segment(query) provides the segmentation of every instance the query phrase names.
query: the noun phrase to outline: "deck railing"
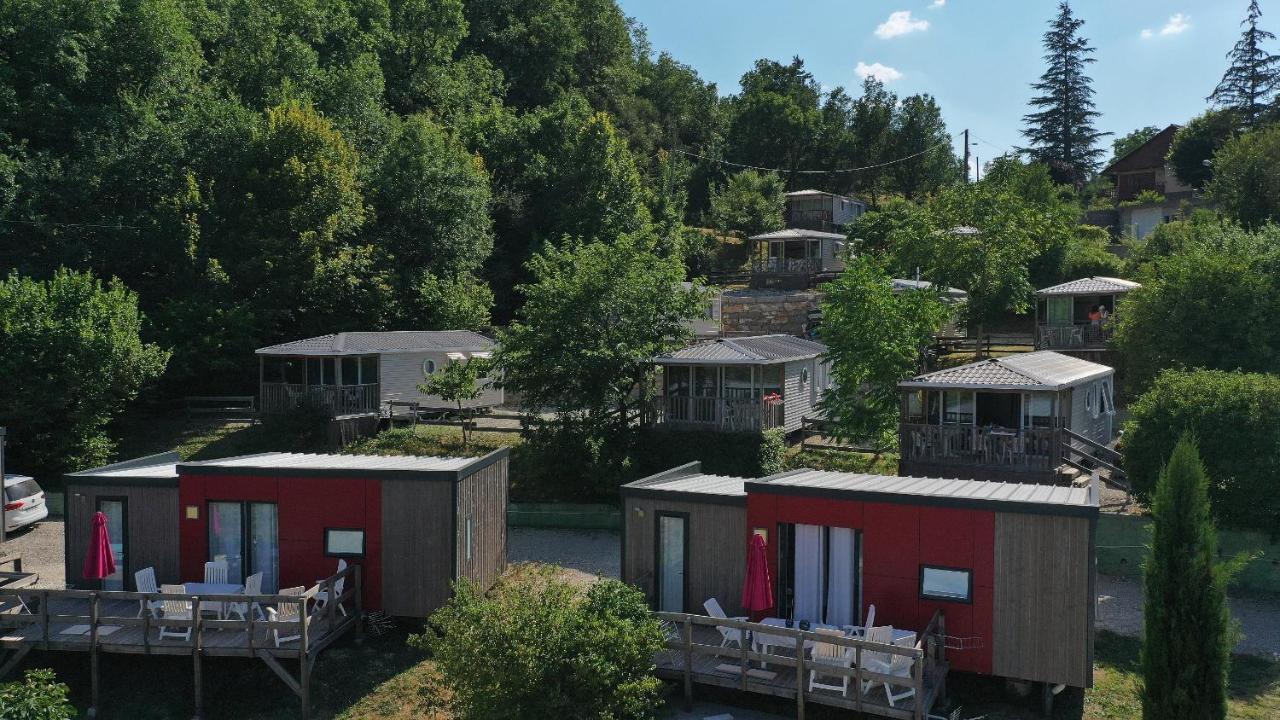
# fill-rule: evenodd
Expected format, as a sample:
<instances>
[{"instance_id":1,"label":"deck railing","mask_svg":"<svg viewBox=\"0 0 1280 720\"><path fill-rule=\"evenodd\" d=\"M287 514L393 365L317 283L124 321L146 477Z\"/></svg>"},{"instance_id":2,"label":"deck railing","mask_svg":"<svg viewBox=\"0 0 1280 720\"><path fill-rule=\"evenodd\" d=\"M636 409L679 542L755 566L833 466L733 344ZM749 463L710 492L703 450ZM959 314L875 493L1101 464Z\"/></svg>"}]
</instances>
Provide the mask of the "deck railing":
<instances>
[{"instance_id":1,"label":"deck railing","mask_svg":"<svg viewBox=\"0 0 1280 720\"><path fill-rule=\"evenodd\" d=\"M1087 323L1081 324L1056 326L1052 325L1041 325L1037 328L1036 349L1072 349L1105 347L1111 336L1113 327L1110 323L1099 325Z\"/></svg>"},{"instance_id":2,"label":"deck railing","mask_svg":"<svg viewBox=\"0 0 1280 720\"><path fill-rule=\"evenodd\" d=\"M753 261L753 272L759 274L777 273L802 274L810 274L824 271L824 260L820 258L769 258Z\"/></svg>"},{"instance_id":3,"label":"deck railing","mask_svg":"<svg viewBox=\"0 0 1280 720\"><path fill-rule=\"evenodd\" d=\"M914 647L877 643L861 639L724 618L682 613L654 612L655 616L669 627L665 648L680 653L680 667L686 701L690 701L696 673L695 658L702 656L721 658L736 664L737 688L743 692L794 693L798 717L803 717L807 698L816 697L829 702L833 698L808 690L808 672L816 664L805 656L804 643L823 643L853 649L854 655L851 668L822 663L821 674L826 677L849 677L852 697L848 703L855 710L885 716L923 720L944 688L948 666L945 659L945 621L941 611L937 611ZM862 682L885 683L897 688L911 688L916 692L911 708L896 708L863 699ZM863 653L877 653L912 658L909 676L885 675L863 668ZM795 686L792 690L773 685L766 679L752 676L751 662L795 669ZM737 630L737 648L695 642L695 627ZM756 632L774 637L789 637L795 640L786 646L770 645L791 653L756 652L750 637ZM728 672L728 664L717 667L717 672ZM718 640L723 637L717 629L713 636Z\"/></svg>"},{"instance_id":4,"label":"deck railing","mask_svg":"<svg viewBox=\"0 0 1280 720\"><path fill-rule=\"evenodd\" d=\"M945 425L902 423L900 427L901 458L914 461L1033 470L1051 470L1061 464L1061 432L1055 428L1032 428L1020 430L1007 430L966 425Z\"/></svg>"},{"instance_id":5,"label":"deck railing","mask_svg":"<svg viewBox=\"0 0 1280 720\"><path fill-rule=\"evenodd\" d=\"M307 385L292 383L263 382L261 386L261 410L265 413L283 413L302 409L315 410L334 416L373 413L379 411L381 398L380 385L376 383L355 385Z\"/></svg>"},{"instance_id":6,"label":"deck railing","mask_svg":"<svg viewBox=\"0 0 1280 720\"><path fill-rule=\"evenodd\" d=\"M753 431L782 427L785 422L785 408L783 400L770 401L717 397L677 396L662 396L654 400L654 417L657 422L730 430Z\"/></svg>"}]
</instances>

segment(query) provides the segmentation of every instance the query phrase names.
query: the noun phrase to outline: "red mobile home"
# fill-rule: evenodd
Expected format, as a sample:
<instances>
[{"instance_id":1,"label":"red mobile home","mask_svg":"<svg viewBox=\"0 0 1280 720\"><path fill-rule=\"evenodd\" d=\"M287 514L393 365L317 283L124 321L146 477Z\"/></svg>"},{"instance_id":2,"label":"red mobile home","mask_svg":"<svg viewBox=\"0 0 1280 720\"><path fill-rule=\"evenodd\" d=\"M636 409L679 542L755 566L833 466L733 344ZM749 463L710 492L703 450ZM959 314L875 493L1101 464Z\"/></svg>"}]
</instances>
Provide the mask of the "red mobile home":
<instances>
[{"instance_id":1,"label":"red mobile home","mask_svg":"<svg viewBox=\"0 0 1280 720\"><path fill-rule=\"evenodd\" d=\"M480 458L404 457L274 453L183 463L170 454L68 475L68 581L90 589L134 590L134 571L154 566L158 583L182 583L202 579L204 562L225 555L233 583L261 571L266 594L291 586L310 586L333 573L339 558L361 567L364 607L402 616L425 617L449 599L453 579L469 578L487 587L505 567L506 543L507 450L503 449ZM72 552L80 538L88 538L93 514L99 511L107 514L122 569L109 581L85 581L74 571L84 551Z\"/></svg>"},{"instance_id":2,"label":"red mobile home","mask_svg":"<svg viewBox=\"0 0 1280 720\"><path fill-rule=\"evenodd\" d=\"M742 586L745 550L752 533L765 536L776 605L762 614L841 626L862 624L868 605L876 605L875 624L921 631L938 610L944 613L950 669L1056 685L1091 686L1095 584L1094 537L1098 512L1097 489L997 482L886 476L803 470L743 482L727 491L726 478L713 482L700 494L696 467L685 466L623 487L627 549L654 553L686 543L685 551L646 558L624 557L624 579L645 587L658 610L698 613L705 597L689 597L684 608L671 607L682 595L655 591L680 582L690 588L706 585L684 571L686 562L695 572L700 558L721 557L733 576L717 583L725 595ZM740 527L736 542L717 530L696 526L701 518L713 519L718 527ZM731 614L740 610L737 592L718 599ZM655 513L644 503L666 497L665 512ZM703 547L698 539L715 537L716 547ZM675 532L677 543L662 537Z\"/></svg>"}]
</instances>

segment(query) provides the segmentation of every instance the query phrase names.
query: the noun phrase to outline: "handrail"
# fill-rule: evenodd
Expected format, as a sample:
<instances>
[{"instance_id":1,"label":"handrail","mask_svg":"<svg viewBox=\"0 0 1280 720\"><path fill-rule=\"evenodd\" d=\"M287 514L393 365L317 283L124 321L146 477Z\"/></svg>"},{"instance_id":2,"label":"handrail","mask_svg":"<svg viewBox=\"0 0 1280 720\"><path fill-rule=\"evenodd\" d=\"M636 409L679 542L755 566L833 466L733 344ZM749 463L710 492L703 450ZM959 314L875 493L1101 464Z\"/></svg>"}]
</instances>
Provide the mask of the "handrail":
<instances>
[{"instance_id":1,"label":"handrail","mask_svg":"<svg viewBox=\"0 0 1280 720\"><path fill-rule=\"evenodd\" d=\"M1117 458L1123 457L1120 452L1097 441L1082 435L1066 427L1060 429L1069 438L1081 442L1093 448L1107 453Z\"/></svg>"}]
</instances>

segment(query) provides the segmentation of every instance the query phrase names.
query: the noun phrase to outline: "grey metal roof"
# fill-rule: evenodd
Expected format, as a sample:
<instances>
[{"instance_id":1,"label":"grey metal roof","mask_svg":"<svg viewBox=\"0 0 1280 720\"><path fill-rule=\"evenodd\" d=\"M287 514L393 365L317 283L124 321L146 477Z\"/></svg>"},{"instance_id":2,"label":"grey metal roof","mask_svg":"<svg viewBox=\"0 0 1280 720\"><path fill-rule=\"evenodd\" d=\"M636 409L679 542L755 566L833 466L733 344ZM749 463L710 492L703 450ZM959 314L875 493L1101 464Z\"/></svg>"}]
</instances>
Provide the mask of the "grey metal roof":
<instances>
[{"instance_id":1,"label":"grey metal roof","mask_svg":"<svg viewBox=\"0 0 1280 720\"><path fill-rule=\"evenodd\" d=\"M879 500L916 502L927 501L931 504L999 508L1004 507L1012 511L1061 512L1077 508L1087 512L1097 512L1098 501L1088 488L1033 484L954 479L890 476L802 469L746 483L746 490L803 494L856 494Z\"/></svg>"},{"instance_id":2,"label":"grey metal roof","mask_svg":"<svg viewBox=\"0 0 1280 720\"><path fill-rule=\"evenodd\" d=\"M1053 296L1098 295L1120 294L1128 292L1141 286L1141 284L1133 281L1118 278L1099 276L1077 279L1035 291L1036 295L1042 297Z\"/></svg>"},{"instance_id":3,"label":"grey metal roof","mask_svg":"<svg viewBox=\"0 0 1280 720\"><path fill-rule=\"evenodd\" d=\"M826 353L827 347L821 343L788 335L768 335L719 339L694 343L679 350L655 357L655 363L662 365L700 364L769 364L814 358Z\"/></svg>"},{"instance_id":4,"label":"grey metal roof","mask_svg":"<svg viewBox=\"0 0 1280 720\"><path fill-rule=\"evenodd\" d=\"M752 236L748 239L755 241L805 239L825 239L843 241L847 239L847 235L813 230L790 228Z\"/></svg>"},{"instance_id":5,"label":"grey metal roof","mask_svg":"<svg viewBox=\"0 0 1280 720\"><path fill-rule=\"evenodd\" d=\"M349 355L388 352L436 351L479 351L492 350L495 342L484 336L468 330L446 330L442 331L412 331L346 332L326 335L283 343L258 349L256 355Z\"/></svg>"},{"instance_id":6,"label":"grey metal roof","mask_svg":"<svg viewBox=\"0 0 1280 720\"><path fill-rule=\"evenodd\" d=\"M893 291L918 290L928 290L933 288L933 282L922 280L895 278L891 280ZM950 300L968 300L968 293L962 289L948 287L939 290L943 297Z\"/></svg>"},{"instance_id":7,"label":"grey metal roof","mask_svg":"<svg viewBox=\"0 0 1280 720\"><path fill-rule=\"evenodd\" d=\"M153 479L178 478L176 466L181 460L176 450L157 454L67 474L69 478L122 479L133 478L149 478Z\"/></svg>"},{"instance_id":8,"label":"grey metal roof","mask_svg":"<svg viewBox=\"0 0 1280 720\"><path fill-rule=\"evenodd\" d=\"M1051 351L1037 351L986 360L924 374L899 384L904 387L951 387L981 389L1002 389L1055 390L1071 386L1085 380L1114 373L1111 367Z\"/></svg>"},{"instance_id":9,"label":"grey metal roof","mask_svg":"<svg viewBox=\"0 0 1280 720\"><path fill-rule=\"evenodd\" d=\"M732 497L745 497L744 484L750 479L746 478L699 473L666 477L640 484L630 484L625 487L645 488L653 491L727 496Z\"/></svg>"},{"instance_id":10,"label":"grey metal roof","mask_svg":"<svg viewBox=\"0 0 1280 720\"><path fill-rule=\"evenodd\" d=\"M181 464L183 468L204 468L280 470L343 470L360 471L383 470L406 471L456 471L476 461L474 457L396 456L323 454L272 452L268 453L232 457Z\"/></svg>"}]
</instances>

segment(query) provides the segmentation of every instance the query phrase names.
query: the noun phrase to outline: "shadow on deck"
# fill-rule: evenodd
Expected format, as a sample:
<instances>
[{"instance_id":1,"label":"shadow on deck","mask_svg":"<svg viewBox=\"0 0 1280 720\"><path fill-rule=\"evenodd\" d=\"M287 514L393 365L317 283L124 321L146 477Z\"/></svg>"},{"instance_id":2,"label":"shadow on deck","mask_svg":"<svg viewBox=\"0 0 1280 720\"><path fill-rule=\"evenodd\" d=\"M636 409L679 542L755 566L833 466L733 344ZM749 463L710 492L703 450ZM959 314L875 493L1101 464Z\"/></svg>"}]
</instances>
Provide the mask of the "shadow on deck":
<instances>
[{"instance_id":1,"label":"shadow on deck","mask_svg":"<svg viewBox=\"0 0 1280 720\"><path fill-rule=\"evenodd\" d=\"M936 704L945 699L945 686L948 667L944 656L944 619L937 613L914 647L880 644L849 637L841 637L706 616L659 612L655 614L669 626L667 648L655 657L658 677L683 682L686 699L691 698L693 683L796 700L798 717L803 718L806 702L854 710L868 715L907 720L924 720ZM848 677L848 691L815 688L809 689L810 673L816 664L808 651L815 642L851 648L854 660L848 668L820 664L819 683L841 684L840 677ZM907 675L886 676L865 668L861 658L874 654L911 660ZM796 639L786 647L774 645L759 653L751 640L755 633ZM721 646L724 636L718 628L734 631L746 641L738 645ZM797 654L794 646L804 642L805 651ZM885 683L893 690L895 701L890 701ZM865 682L870 685L865 693L861 692ZM747 666L745 677L740 668Z\"/></svg>"}]
</instances>

